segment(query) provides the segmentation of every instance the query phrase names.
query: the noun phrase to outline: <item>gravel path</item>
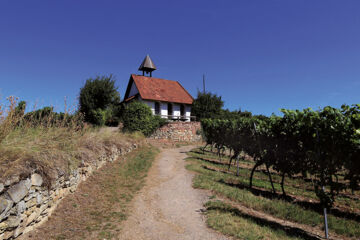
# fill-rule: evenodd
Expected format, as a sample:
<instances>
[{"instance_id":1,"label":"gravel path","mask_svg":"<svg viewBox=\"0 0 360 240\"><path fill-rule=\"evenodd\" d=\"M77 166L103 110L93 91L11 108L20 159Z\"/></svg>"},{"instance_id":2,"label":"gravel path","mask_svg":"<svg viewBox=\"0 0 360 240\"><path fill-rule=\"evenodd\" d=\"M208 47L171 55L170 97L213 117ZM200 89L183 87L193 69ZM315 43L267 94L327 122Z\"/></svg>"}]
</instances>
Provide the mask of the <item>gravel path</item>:
<instances>
[{"instance_id":1,"label":"gravel path","mask_svg":"<svg viewBox=\"0 0 360 240\"><path fill-rule=\"evenodd\" d=\"M162 239L200 240L214 239L219 240L227 238L206 227L204 216L202 215L203 205L208 199L208 195L204 192L200 190L196 190L192 188L192 179L193 175L185 169L185 164L186 152L191 150L192 146L180 147L182 148L166 149L162 151L150 170L146 181L146 185L135 199L132 213L123 226L119 239L134 240L157 239Z\"/></svg>"}]
</instances>

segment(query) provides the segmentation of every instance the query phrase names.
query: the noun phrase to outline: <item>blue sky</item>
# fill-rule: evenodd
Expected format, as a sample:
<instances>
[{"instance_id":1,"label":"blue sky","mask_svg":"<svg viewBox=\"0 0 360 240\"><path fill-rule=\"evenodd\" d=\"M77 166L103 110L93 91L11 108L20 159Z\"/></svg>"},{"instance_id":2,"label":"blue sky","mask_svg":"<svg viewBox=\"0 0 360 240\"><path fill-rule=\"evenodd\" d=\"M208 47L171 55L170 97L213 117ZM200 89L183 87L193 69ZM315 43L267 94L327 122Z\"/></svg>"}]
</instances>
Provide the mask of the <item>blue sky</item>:
<instances>
[{"instance_id":1,"label":"blue sky","mask_svg":"<svg viewBox=\"0 0 360 240\"><path fill-rule=\"evenodd\" d=\"M226 108L248 110L258 114L279 113L280 108L300 109L310 107L317 109L326 105L339 106L343 104L360 103L360 1L356 0L285 0L165 1L65 0L61 1L19 0L1 0L0 5L0 92L2 99L10 95L14 95L34 106L54 105L58 111L63 110L65 96L69 105L76 104L79 90L87 78L111 73L115 75L121 96L123 97L130 74L135 73L146 54L150 54L158 69L152 76L180 81L195 98L198 89L202 90L202 74L206 75L206 89L222 96Z\"/></svg>"}]
</instances>

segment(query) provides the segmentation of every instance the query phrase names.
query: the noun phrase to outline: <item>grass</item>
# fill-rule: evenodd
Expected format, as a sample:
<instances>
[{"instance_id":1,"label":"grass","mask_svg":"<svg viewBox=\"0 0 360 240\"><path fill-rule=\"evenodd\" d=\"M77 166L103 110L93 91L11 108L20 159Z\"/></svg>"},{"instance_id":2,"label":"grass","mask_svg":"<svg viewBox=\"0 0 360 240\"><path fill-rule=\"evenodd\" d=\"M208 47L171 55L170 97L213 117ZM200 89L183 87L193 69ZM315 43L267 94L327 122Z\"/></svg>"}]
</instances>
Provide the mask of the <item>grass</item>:
<instances>
[{"instance_id":1,"label":"grass","mask_svg":"<svg viewBox=\"0 0 360 240\"><path fill-rule=\"evenodd\" d=\"M238 213L238 211L230 206L220 201L211 201L206 204L207 210L206 214L207 218L207 225L214 229L219 231L224 234L229 235L235 237L239 239L254 240L267 239L280 239L278 240L287 239L302 239L295 236L288 235L285 231L281 230L275 230L268 226L262 226L254 220L245 217Z\"/></svg>"},{"instance_id":2,"label":"grass","mask_svg":"<svg viewBox=\"0 0 360 240\"><path fill-rule=\"evenodd\" d=\"M144 146L126 155L126 160L120 160L107 164L96 172L85 181L73 195L70 195L62 201L58 208L56 216L52 216L46 225L46 229L41 229L40 235L44 238L52 238L53 236L66 237L63 239L113 239L118 237L122 228L121 223L126 220L131 210L131 201L137 193L144 185L144 181L148 171L151 166L153 161L158 153L158 149L148 146ZM52 236L46 236L49 232Z\"/></svg>"},{"instance_id":3,"label":"grass","mask_svg":"<svg viewBox=\"0 0 360 240\"><path fill-rule=\"evenodd\" d=\"M109 181L101 181L100 183L103 190L103 197L100 201L102 206L99 206L99 210L90 212L90 222L88 223L90 227L90 232L94 230L99 232L98 234L99 238L104 238L109 239L117 233L117 227L122 221L126 220L129 213L129 204L135 195L144 185L144 180L151 165L158 151L151 147L144 147L133 154L124 164L115 164L115 168L107 168L105 178ZM105 179L101 178L99 179L103 180ZM116 205L118 209L116 210Z\"/></svg>"},{"instance_id":4,"label":"grass","mask_svg":"<svg viewBox=\"0 0 360 240\"><path fill-rule=\"evenodd\" d=\"M17 104L17 99L13 97L8 97L9 105L0 104L0 183L10 179L22 179L28 177L34 170L42 175L45 180L45 184L51 185L52 180L58 177L57 172L61 175L70 173L74 169L78 168L80 164L86 164L90 162L95 162L99 156L110 151L115 147L119 148L128 145L143 141L144 137L138 134L123 134L118 131L109 130L109 128L94 128L85 124L82 120L82 115L77 113L70 114L66 109L64 114L53 113L50 107L48 112L39 112L35 111L24 114L25 108Z\"/></svg>"},{"instance_id":5,"label":"grass","mask_svg":"<svg viewBox=\"0 0 360 240\"><path fill-rule=\"evenodd\" d=\"M23 128L15 129L4 138L0 145L0 183L13 176L20 176L24 178L28 176L34 170L43 175L49 185L57 177L52 170L57 168L57 172L67 174L79 167L80 164L95 162L100 155L108 152L114 147L119 148L136 143L141 142L143 138L136 136L136 139L131 135L107 131L106 128L87 128L80 131L73 131L67 128L54 127L48 128L37 127L35 128Z\"/></svg>"},{"instance_id":6,"label":"grass","mask_svg":"<svg viewBox=\"0 0 360 240\"><path fill-rule=\"evenodd\" d=\"M302 199L305 198L314 202L318 201L317 197L313 190L313 187L310 182L305 182L300 179L294 178L286 178L285 184L287 184L285 188L287 193L294 196L300 196ZM216 168L223 171L227 171L228 167L227 165L228 159L224 158L220 165L218 160L214 154L207 152L203 155L199 148L189 153L190 156L197 158L208 160L207 166L211 166L212 168ZM240 169L239 174L242 176L239 178L230 176L226 179L233 183L245 185L249 185L249 170L253 167L253 163L247 160L242 160ZM348 209L348 211L354 211L354 209L360 209L360 201L358 200L345 197L351 193L346 193L346 195L337 197L335 204L335 206ZM264 189L270 191L272 190L267 174L261 171L256 171L254 175L253 186ZM272 173L272 178L274 182L274 186L277 192L281 193L281 188L280 184L281 180L281 176L275 173ZM233 164L229 170L236 174L236 168ZM264 170L265 168L261 169Z\"/></svg>"},{"instance_id":7,"label":"grass","mask_svg":"<svg viewBox=\"0 0 360 240\"><path fill-rule=\"evenodd\" d=\"M201 159L201 154L198 152L188 154L193 157L187 158L188 164L186 168L199 174L194 177L193 184L194 188L209 189L215 194L229 199L244 206L273 216L282 219L311 226L323 227L323 218L322 214L318 212L279 198L266 196L266 193L270 193L271 188L268 182L263 178L262 173L257 173L254 180L254 185L265 190L260 194L256 194L248 188L249 169L241 169L239 178L233 174L210 170L205 167L211 167L224 168L220 165ZM342 217L337 217L329 213L328 218L330 230L340 235L359 238L360 236L359 222ZM293 186L295 182L287 181L287 189L292 189L295 194L299 194ZM313 193L309 192L305 189L306 194L311 197ZM215 155L207 154L206 158L210 157L215 158ZM302 184L298 182L296 184Z\"/></svg>"},{"instance_id":8,"label":"grass","mask_svg":"<svg viewBox=\"0 0 360 240\"><path fill-rule=\"evenodd\" d=\"M45 184L50 188L54 180L63 175L67 175L80 166L96 163L100 157L119 149L125 149L133 144L143 142L145 137L141 134L124 134L113 128L94 128L83 123L81 114L70 114L66 113L61 115L52 112L48 115L24 115L24 109L16 108L16 98L9 97L9 106L0 105L0 184L13 178L15 182L30 176L34 171L42 175ZM119 224L128 217L129 205L135 194L142 188L146 174L158 151L154 147L145 146L126 155L128 159L124 161L117 161L106 164L102 169L97 171L84 182L80 186L75 193L70 195L62 201L56 213L51 216L47 226L54 224L50 231L45 231L40 238L59 239L79 238L86 239L89 234L101 239L109 239L117 235L120 230ZM51 236L45 237L46 233L50 232Z\"/></svg>"}]
</instances>

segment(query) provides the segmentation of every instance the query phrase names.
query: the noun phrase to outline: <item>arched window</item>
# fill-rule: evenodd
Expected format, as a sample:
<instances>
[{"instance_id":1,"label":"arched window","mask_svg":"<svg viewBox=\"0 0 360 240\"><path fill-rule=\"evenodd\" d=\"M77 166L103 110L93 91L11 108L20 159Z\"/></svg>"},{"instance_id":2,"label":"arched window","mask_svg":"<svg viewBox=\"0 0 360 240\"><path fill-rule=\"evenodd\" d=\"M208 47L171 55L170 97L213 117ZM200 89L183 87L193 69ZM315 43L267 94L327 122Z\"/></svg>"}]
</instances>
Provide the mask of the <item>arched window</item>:
<instances>
[{"instance_id":1,"label":"arched window","mask_svg":"<svg viewBox=\"0 0 360 240\"><path fill-rule=\"evenodd\" d=\"M186 113L185 111L185 107L182 103L180 106L180 114L183 118L184 117Z\"/></svg>"},{"instance_id":2,"label":"arched window","mask_svg":"<svg viewBox=\"0 0 360 240\"><path fill-rule=\"evenodd\" d=\"M156 115L160 115L160 106L159 102L155 102L155 113Z\"/></svg>"},{"instance_id":3,"label":"arched window","mask_svg":"<svg viewBox=\"0 0 360 240\"><path fill-rule=\"evenodd\" d=\"M173 111L173 107L171 103L168 103L168 111L169 119L172 119Z\"/></svg>"}]
</instances>

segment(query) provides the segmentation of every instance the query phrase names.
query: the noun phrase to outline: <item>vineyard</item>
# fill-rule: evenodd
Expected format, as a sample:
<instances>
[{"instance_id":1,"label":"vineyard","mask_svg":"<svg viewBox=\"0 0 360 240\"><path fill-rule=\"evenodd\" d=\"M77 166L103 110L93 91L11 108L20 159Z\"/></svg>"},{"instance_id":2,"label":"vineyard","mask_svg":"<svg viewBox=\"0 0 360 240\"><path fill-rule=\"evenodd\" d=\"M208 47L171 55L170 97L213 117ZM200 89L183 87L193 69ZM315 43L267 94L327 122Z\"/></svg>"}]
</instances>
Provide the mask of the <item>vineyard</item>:
<instances>
[{"instance_id":1,"label":"vineyard","mask_svg":"<svg viewBox=\"0 0 360 240\"><path fill-rule=\"evenodd\" d=\"M203 174L194 179L194 186L209 189L229 198L228 193L239 203L282 219L312 227L324 228L324 208L326 210L330 236L351 237L359 238L360 206L359 194L360 172L360 104L351 106L344 105L339 109L328 107L318 111L307 109L302 111L282 110L283 116L242 116L223 119L202 119L203 134L206 140L206 146L191 153L194 165L189 166L195 171ZM254 194L265 198L261 204ZM247 193L239 196L234 188ZM211 179L217 183L209 184L204 183ZM223 189L223 184L229 191Z\"/></svg>"}]
</instances>

